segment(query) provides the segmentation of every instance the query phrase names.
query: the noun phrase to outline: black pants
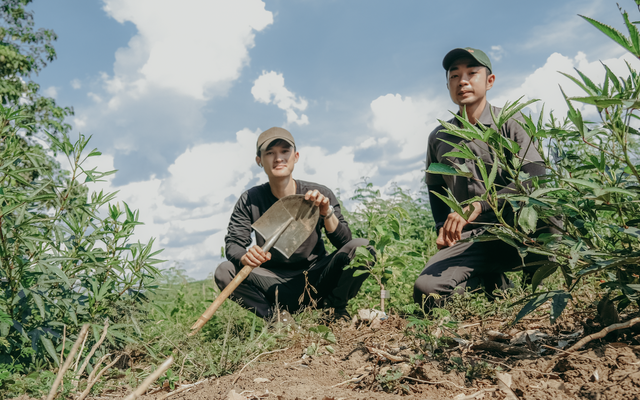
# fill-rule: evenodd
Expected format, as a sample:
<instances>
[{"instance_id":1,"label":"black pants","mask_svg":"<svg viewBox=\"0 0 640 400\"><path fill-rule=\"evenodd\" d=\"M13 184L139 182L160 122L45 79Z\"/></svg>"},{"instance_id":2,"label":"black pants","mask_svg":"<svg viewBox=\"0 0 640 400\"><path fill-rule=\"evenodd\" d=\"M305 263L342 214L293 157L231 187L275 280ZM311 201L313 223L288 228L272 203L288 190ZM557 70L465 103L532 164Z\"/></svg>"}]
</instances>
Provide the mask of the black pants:
<instances>
[{"instance_id":1,"label":"black pants","mask_svg":"<svg viewBox=\"0 0 640 400\"><path fill-rule=\"evenodd\" d=\"M463 293L465 289L472 290L482 287L490 294L495 289L507 289L508 281L504 272L522 269L522 260L519 255L517 249L500 240L481 242L463 242L441 250L432 257L414 284L414 301L427 309L441 304L444 299L453 293ZM547 256L530 253L525 259L525 264L548 260ZM532 273L538 266L526 269L525 272ZM439 295L434 297L429 294Z\"/></svg>"},{"instance_id":2,"label":"black pants","mask_svg":"<svg viewBox=\"0 0 640 400\"><path fill-rule=\"evenodd\" d=\"M255 268L249 276L238 287L231 295L231 298L243 307L254 312L262 318L269 318L272 314L277 300L279 307L286 309L290 312L294 312L314 302L330 307L341 308L345 307L349 299L355 297L362 284L369 274L367 273L354 277L354 273L358 268L343 269L354 259L356 247L365 246L369 243L364 239L353 239L340 249L314 262L307 270L306 278L303 271L290 271L273 269ZM217 286L222 290L229 284L236 274L236 269L233 263L226 261L219 265L214 274ZM315 288L316 292L309 285Z\"/></svg>"}]
</instances>

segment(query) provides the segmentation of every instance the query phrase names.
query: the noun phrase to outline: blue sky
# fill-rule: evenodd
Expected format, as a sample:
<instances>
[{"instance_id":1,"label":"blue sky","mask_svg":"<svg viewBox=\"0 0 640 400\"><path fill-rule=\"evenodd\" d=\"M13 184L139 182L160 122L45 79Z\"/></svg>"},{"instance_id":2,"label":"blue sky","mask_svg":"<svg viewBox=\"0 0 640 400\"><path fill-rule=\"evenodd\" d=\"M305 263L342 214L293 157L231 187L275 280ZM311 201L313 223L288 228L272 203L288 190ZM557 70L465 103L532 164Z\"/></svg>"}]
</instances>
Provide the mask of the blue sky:
<instances>
[{"instance_id":1,"label":"blue sky","mask_svg":"<svg viewBox=\"0 0 640 400\"><path fill-rule=\"evenodd\" d=\"M343 1L293 0L286 1L232 0L35 0L32 5L37 26L51 28L60 36L55 46L59 57L34 79L62 105L73 105L77 114L70 119L75 131L93 136L93 144L105 154L95 163L103 169L119 169L114 179L95 187L121 191L118 198L141 210L142 226L137 237L143 241L156 237L166 259L178 262L194 277L203 278L217 266L231 208L242 191L266 179L253 160L257 134L272 126L285 126L295 136L301 156L293 177L315 181L340 191L345 200L364 176L384 191L394 182L409 189L419 188L428 133L454 109L446 90L441 60L449 49L468 46L483 49L491 56L497 81L488 98L496 105L521 97L540 98L559 113L566 112L557 85L572 86L555 71L571 72L574 66L600 77L602 59L622 74L626 56L623 51L576 15L583 14L620 28L622 21L614 1L602 0L520 2L516 1L397 1L357 0ZM634 1L626 0L621 5L637 17Z\"/></svg>"}]
</instances>

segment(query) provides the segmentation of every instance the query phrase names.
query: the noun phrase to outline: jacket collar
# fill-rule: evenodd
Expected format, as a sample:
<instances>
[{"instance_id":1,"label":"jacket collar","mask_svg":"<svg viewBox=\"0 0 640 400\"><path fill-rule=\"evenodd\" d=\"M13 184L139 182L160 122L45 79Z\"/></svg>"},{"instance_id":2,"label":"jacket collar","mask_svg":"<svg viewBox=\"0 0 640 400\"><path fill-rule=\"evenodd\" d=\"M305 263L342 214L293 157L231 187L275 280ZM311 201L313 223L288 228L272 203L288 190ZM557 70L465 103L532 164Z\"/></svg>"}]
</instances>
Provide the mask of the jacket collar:
<instances>
[{"instance_id":1,"label":"jacket collar","mask_svg":"<svg viewBox=\"0 0 640 400\"><path fill-rule=\"evenodd\" d=\"M491 111L492 105L488 102L487 102L483 111L481 115L478 119L478 121L484 125L484 126L489 127L493 125L493 120L491 115ZM461 127L460 123L456 117L455 117L451 120L451 122ZM457 115L460 115L460 112L458 112ZM497 110L494 110L494 114L495 112Z\"/></svg>"}]
</instances>

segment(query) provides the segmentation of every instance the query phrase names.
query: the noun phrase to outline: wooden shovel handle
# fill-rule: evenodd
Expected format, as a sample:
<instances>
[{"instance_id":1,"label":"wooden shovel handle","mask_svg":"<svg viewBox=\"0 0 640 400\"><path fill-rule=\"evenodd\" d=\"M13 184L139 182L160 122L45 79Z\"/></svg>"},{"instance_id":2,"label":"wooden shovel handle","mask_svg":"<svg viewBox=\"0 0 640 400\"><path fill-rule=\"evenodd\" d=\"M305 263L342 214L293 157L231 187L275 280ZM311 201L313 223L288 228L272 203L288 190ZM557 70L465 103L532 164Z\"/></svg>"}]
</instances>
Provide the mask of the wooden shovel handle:
<instances>
[{"instance_id":1,"label":"wooden shovel handle","mask_svg":"<svg viewBox=\"0 0 640 400\"><path fill-rule=\"evenodd\" d=\"M241 270L207 309L191 327L191 331L187 336L192 336L196 334L211 318L220 306L240 284L243 280L244 281L251 272L253 268L249 266L244 266Z\"/></svg>"}]
</instances>

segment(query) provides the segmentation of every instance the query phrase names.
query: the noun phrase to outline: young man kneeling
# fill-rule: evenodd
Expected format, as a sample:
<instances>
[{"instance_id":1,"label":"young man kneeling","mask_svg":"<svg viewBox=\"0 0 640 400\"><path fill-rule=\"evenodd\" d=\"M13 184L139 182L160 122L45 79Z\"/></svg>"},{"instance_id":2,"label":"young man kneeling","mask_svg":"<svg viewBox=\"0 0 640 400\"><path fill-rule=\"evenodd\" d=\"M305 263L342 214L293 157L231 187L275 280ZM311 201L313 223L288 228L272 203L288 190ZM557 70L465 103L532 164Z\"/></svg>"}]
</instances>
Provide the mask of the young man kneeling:
<instances>
[{"instance_id":1,"label":"young man kneeling","mask_svg":"<svg viewBox=\"0 0 640 400\"><path fill-rule=\"evenodd\" d=\"M341 213L339 203L331 190L316 183L294 180L292 174L299 157L293 136L285 129L272 127L258 137L256 162L267 174L269 182L252 188L242 194L236 204L229 223L225 243L225 252L228 260L219 265L215 272L215 280L220 290L224 289L244 266L253 267L252 272L230 296L233 300L263 318L270 318L279 307L293 313L305 306L317 304L324 308L333 308L335 319L350 319L346 308L348 300L355 296L368 274L353 276L357 268L343 269L354 259L356 247L369 244L366 239L353 239L347 223ZM265 253L261 247L266 241L260 235L256 235L257 244L246 250L251 243L252 226L278 199L294 194L303 194L319 208L320 217L315 229L306 241L287 259L277 251ZM329 240L338 250L329 255L325 249L321 234L323 227Z\"/></svg>"}]
</instances>

